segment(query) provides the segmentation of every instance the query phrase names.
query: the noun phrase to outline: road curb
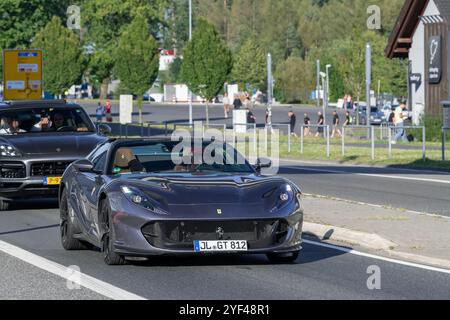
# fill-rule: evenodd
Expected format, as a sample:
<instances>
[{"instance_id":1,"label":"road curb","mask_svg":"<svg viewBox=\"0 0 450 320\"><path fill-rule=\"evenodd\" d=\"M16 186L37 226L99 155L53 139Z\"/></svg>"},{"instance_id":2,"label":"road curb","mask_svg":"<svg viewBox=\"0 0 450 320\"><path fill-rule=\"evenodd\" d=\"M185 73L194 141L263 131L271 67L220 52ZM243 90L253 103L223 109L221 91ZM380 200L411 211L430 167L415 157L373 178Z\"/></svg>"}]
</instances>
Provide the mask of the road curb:
<instances>
[{"instance_id":1,"label":"road curb","mask_svg":"<svg viewBox=\"0 0 450 320\"><path fill-rule=\"evenodd\" d=\"M356 231L339 227L317 224L315 223L305 222L303 228L304 233L309 234L322 240L331 240L348 243L370 249L380 251L378 250L389 251L398 246L397 244L391 241L387 240L376 234L373 234Z\"/></svg>"},{"instance_id":2,"label":"road curb","mask_svg":"<svg viewBox=\"0 0 450 320\"><path fill-rule=\"evenodd\" d=\"M431 257L423 256L404 252L394 251L398 246L397 244L382 237L376 234L366 233L343 228L334 226L317 224L316 223L304 222L303 229L304 234L315 237L324 242L331 241L344 243L352 245L356 245L366 249L377 251L387 257L392 258L403 259L408 261L431 266L443 268L450 270L450 261Z\"/></svg>"}]
</instances>

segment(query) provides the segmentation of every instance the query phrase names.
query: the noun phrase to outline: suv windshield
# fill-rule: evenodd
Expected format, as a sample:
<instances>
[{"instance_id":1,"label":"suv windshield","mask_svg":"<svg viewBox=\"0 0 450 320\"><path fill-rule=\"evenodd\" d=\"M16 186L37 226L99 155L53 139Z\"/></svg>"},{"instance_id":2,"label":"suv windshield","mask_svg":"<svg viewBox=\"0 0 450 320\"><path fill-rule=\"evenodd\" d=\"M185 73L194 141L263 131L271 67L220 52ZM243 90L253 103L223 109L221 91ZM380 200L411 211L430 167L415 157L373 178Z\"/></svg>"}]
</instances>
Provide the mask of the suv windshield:
<instances>
[{"instance_id":1,"label":"suv windshield","mask_svg":"<svg viewBox=\"0 0 450 320\"><path fill-rule=\"evenodd\" d=\"M50 107L45 108L41 107L20 108L0 111L0 135L25 134L29 134L47 132L94 132L95 130L90 120L84 111L79 107L62 107L58 108Z\"/></svg>"},{"instance_id":2,"label":"suv windshield","mask_svg":"<svg viewBox=\"0 0 450 320\"><path fill-rule=\"evenodd\" d=\"M253 169L237 151L230 146L226 147L223 145L205 145L197 150L197 147L181 148L174 143L170 142L166 143L152 143L136 145L128 145L117 149L113 158L113 162L112 169L114 174L155 173L228 173L253 173Z\"/></svg>"}]
</instances>

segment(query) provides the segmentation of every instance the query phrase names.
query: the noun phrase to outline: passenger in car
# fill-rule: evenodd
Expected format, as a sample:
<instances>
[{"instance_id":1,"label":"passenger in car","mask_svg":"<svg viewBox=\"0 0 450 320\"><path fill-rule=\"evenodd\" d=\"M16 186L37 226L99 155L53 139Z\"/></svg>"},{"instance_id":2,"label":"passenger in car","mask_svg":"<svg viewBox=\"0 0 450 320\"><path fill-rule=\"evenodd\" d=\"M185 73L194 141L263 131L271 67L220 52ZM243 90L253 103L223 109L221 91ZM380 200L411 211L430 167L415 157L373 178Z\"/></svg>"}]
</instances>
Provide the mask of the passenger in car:
<instances>
[{"instance_id":1,"label":"passenger in car","mask_svg":"<svg viewBox=\"0 0 450 320\"><path fill-rule=\"evenodd\" d=\"M20 121L16 118L10 118L5 121L6 122L6 126L4 128L0 129L0 134L9 134L26 133L26 131L20 128Z\"/></svg>"}]
</instances>

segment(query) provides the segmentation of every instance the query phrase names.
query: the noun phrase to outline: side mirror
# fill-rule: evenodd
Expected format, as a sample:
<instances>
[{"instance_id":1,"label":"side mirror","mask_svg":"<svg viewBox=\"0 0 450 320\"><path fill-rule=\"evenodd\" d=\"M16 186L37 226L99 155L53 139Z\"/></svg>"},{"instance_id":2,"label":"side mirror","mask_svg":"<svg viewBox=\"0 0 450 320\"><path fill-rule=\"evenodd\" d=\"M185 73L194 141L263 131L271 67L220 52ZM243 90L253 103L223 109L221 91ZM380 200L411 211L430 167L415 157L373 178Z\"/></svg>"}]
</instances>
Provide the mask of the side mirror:
<instances>
[{"instance_id":1,"label":"side mirror","mask_svg":"<svg viewBox=\"0 0 450 320\"><path fill-rule=\"evenodd\" d=\"M257 172L259 172L264 168L270 168L272 165L272 161L270 159L264 158L258 158L257 162L256 167L255 166Z\"/></svg>"},{"instance_id":2,"label":"side mirror","mask_svg":"<svg viewBox=\"0 0 450 320\"><path fill-rule=\"evenodd\" d=\"M86 159L75 161L73 165L76 170L80 172L93 172L94 166L92 162Z\"/></svg>"},{"instance_id":3,"label":"side mirror","mask_svg":"<svg viewBox=\"0 0 450 320\"><path fill-rule=\"evenodd\" d=\"M103 135L108 135L112 133L112 131L111 127L105 124L99 124L97 130L98 128L98 133L102 134Z\"/></svg>"}]
</instances>

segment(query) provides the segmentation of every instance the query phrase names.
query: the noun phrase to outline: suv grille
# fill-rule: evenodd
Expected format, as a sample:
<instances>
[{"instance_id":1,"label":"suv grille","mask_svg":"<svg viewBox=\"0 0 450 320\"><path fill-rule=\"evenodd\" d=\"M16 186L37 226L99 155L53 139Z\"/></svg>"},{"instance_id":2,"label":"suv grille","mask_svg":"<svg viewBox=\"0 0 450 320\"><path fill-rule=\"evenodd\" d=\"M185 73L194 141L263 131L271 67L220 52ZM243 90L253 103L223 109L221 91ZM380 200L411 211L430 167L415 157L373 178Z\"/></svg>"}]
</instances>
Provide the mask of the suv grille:
<instances>
[{"instance_id":1,"label":"suv grille","mask_svg":"<svg viewBox=\"0 0 450 320\"><path fill-rule=\"evenodd\" d=\"M31 176L62 176L66 169L71 163L72 162L62 161L57 161L55 162L35 163L31 165Z\"/></svg>"},{"instance_id":2,"label":"suv grille","mask_svg":"<svg viewBox=\"0 0 450 320\"><path fill-rule=\"evenodd\" d=\"M24 178L26 177L26 173L25 166L23 163L19 162L0 162L0 178L13 179L19 179Z\"/></svg>"}]
</instances>

